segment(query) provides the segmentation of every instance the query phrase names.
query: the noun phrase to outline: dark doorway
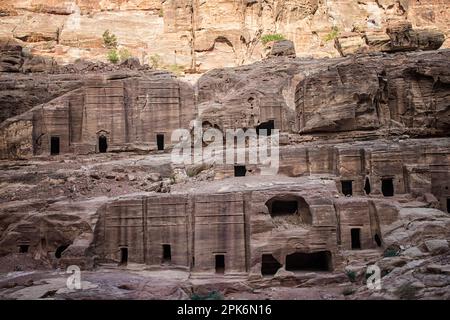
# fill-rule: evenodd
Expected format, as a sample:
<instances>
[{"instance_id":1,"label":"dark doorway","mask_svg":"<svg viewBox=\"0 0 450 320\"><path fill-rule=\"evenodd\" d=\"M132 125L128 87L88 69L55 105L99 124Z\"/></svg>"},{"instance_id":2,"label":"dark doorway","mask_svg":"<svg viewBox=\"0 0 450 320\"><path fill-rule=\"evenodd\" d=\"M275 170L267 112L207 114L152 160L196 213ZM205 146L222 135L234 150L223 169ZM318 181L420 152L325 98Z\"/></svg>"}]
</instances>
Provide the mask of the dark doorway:
<instances>
[{"instance_id":1,"label":"dark doorway","mask_svg":"<svg viewBox=\"0 0 450 320\"><path fill-rule=\"evenodd\" d=\"M264 277L265 276L275 275L276 273L282 265L274 258L272 254L263 254L262 257L261 273Z\"/></svg>"},{"instance_id":2,"label":"dark doorway","mask_svg":"<svg viewBox=\"0 0 450 320\"><path fill-rule=\"evenodd\" d=\"M361 249L360 234L360 228L352 228L351 231L351 241L352 249Z\"/></svg>"},{"instance_id":3,"label":"dark doorway","mask_svg":"<svg viewBox=\"0 0 450 320\"><path fill-rule=\"evenodd\" d=\"M245 166L244 166L236 165L238 166L234 166L234 176L237 177L245 176L247 171Z\"/></svg>"},{"instance_id":4,"label":"dark doorway","mask_svg":"<svg viewBox=\"0 0 450 320\"><path fill-rule=\"evenodd\" d=\"M341 181L342 193L346 196L352 196L352 181L350 180L344 180L346 181Z\"/></svg>"},{"instance_id":5,"label":"dark doorway","mask_svg":"<svg viewBox=\"0 0 450 320\"><path fill-rule=\"evenodd\" d=\"M157 134L157 147L159 151L164 150L164 134Z\"/></svg>"},{"instance_id":6,"label":"dark doorway","mask_svg":"<svg viewBox=\"0 0 450 320\"><path fill-rule=\"evenodd\" d=\"M381 247L382 243L380 236L377 234L375 234L374 239L378 247Z\"/></svg>"},{"instance_id":7,"label":"dark doorway","mask_svg":"<svg viewBox=\"0 0 450 320\"><path fill-rule=\"evenodd\" d=\"M450 213L450 198L447 198L447 212Z\"/></svg>"},{"instance_id":8,"label":"dark doorway","mask_svg":"<svg viewBox=\"0 0 450 320\"><path fill-rule=\"evenodd\" d=\"M283 215L288 215L297 213L298 209L298 202L296 201L286 201L276 200L272 202L271 210L271 214L272 216Z\"/></svg>"},{"instance_id":9,"label":"dark doorway","mask_svg":"<svg viewBox=\"0 0 450 320\"><path fill-rule=\"evenodd\" d=\"M225 255L221 254L217 254L219 255L215 255L215 272L219 274L224 274L225 268Z\"/></svg>"},{"instance_id":10,"label":"dark doorway","mask_svg":"<svg viewBox=\"0 0 450 320\"><path fill-rule=\"evenodd\" d=\"M29 245L22 244L24 245L19 245L19 253L27 253L29 249Z\"/></svg>"},{"instance_id":11,"label":"dark doorway","mask_svg":"<svg viewBox=\"0 0 450 320\"><path fill-rule=\"evenodd\" d=\"M59 259L60 257L61 259L62 254L68 247L68 245L63 245L58 247L55 253L55 257Z\"/></svg>"},{"instance_id":12,"label":"dark doorway","mask_svg":"<svg viewBox=\"0 0 450 320\"><path fill-rule=\"evenodd\" d=\"M279 195L272 198L267 201L265 205L268 207L268 211L272 218L278 219L279 218L284 218L292 216L298 216L298 219L291 220L291 223L297 222L295 223L308 224L312 224L312 216L310 211L309 206L303 198L298 196L287 194L289 195Z\"/></svg>"},{"instance_id":13,"label":"dark doorway","mask_svg":"<svg viewBox=\"0 0 450 320\"><path fill-rule=\"evenodd\" d=\"M51 142L50 151L51 155L58 155L60 152L60 138L55 136L52 136L51 138Z\"/></svg>"},{"instance_id":14,"label":"dark doorway","mask_svg":"<svg viewBox=\"0 0 450 320\"><path fill-rule=\"evenodd\" d=\"M371 187L370 182L368 177L366 177L365 181L364 190L367 196L368 195L369 195L371 191Z\"/></svg>"},{"instance_id":15,"label":"dark doorway","mask_svg":"<svg viewBox=\"0 0 450 320\"><path fill-rule=\"evenodd\" d=\"M328 251L321 251L319 252L307 253L303 253L297 252L286 256L286 270L291 271L331 271L331 253Z\"/></svg>"},{"instance_id":16,"label":"dark doorway","mask_svg":"<svg viewBox=\"0 0 450 320\"><path fill-rule=\"evenodd\" d=\"M99 152L102 153L106 153L107 151L108 145L106 136L101 135L98 139L98 144Z\"/></svg>"},{"instance_id":17,"label":"dark doorway","mask_svg":"<svg viewBox=\"0 0 450 320\"><path fill-rule=\"evenodd\" d=\"M262 135L266 134L268 136L270 136L272 134L272 130L274 130L275 129L274 120L270 120L262 123L256 127L256 131L257 135L264 134ZM266 130L266 132L262 131L259 130Z\"/></svg>"},{"instance_id":18,"label":"dark doorway","mask_svg":"<svg viewBox=\"0 0 450 320\"><path fill-rule=\"evenodd\" d=\"M163 263L170 263L171 261L171 245L167 244L163 244Z\"/></svg>"},{"instance_id":19,"label":"dark doorway","mask_svg":"<svg viewBox=\"0 0 450 320\"><path fill-rule=\"evenodd\" d=\"M124 247L123 247L121 248L120 249L121 256L120 261L120 265L126 265L128 261L128 248Z\"/></svg>"},{"instance_id":20,"label":"dark doorway","mask_svg":"<svg viewBox=\"0 0 450 320\"><path fill-rule=\"evenodd\" d=\"M390 197L394 195L394 189L393 182L393 178L385 178L383 179L382 180L382 194L387 197Z\"/></svg>"}]
</instances>

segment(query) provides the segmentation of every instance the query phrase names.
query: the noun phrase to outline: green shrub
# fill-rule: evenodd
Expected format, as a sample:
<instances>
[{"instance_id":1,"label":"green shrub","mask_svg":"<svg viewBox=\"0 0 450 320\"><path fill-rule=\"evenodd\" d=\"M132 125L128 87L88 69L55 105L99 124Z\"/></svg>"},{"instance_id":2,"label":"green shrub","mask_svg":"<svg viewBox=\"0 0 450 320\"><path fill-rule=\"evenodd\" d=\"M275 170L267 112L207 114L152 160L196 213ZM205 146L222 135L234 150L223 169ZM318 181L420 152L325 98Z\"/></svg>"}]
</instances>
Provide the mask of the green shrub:
<instances>
[{"instance_id":1,"label":"green shrub","mask_svg":"<svg viewBox=\"0 0 450 320\"><path fill-rule=\"evenodd\" d=\"M109 30L106 30L103 34L103 42L105 47L111 49L116 49L118 45L117 38L114 34L110 33Z\"/></svg>"},{"instance_id":2,"label":"green shrub","mask_svg":"<svg viewBox=\"0 0 450 320\"><path fill-rule=\"evenodd\" d=\"M159 11L158 15L159 17L163 17L164 16L164 12L162 7Z\"/></svg>"},{"instance_id":3,"label":"green shrub","mask_svg":"<svg viewBox=\"0 0 450 320\"><path fill-rule=\"evenodd\" d=\"M339 31L338 27L334 26L332 29L332 31L325 36L324 40L327 42L333 40L339 35Z\"/></svg>"},{"instance_id":4,"label":"green shrub","mask_svg":"<svg viewBox=\"0 0 450 320\"><path fill-rule=\"evenodd\" d=\"M157 54L155 54L149 57L150 63L153 68L158 69L160 67L161 63L161 57Z\"/></svg>"},{"instance_id":5,"label":"green shrub","mask_svg":"<svg viewBox=\"0 0 450 320\"><path fill-rule=\"evenodd\" d=\"M119 53L120 61L122 62L132 57L131 53L126 48L122 48L121 50L120 48L118 55Z\"/></svg>"},{"instance_id":6,"label":"green shrub","mask_svg":"<svg viewBox=\"0 0 450 320\"><path fill-rule=\"evenodd\" d=\"M113 49L108 52L107 57L108 61L114 64L117 64L120 60L119 54L118 54L117 50Z\"/></svg>"},{"instance_id":7,"label":"green shrub","mask_svg":"<svg viewBox=\"0 0 450 320\"><path fill-rule=\"evenodd\" d=\"M215 291L211 291L213 292L210 292L206 295L193 294L191 297L191 300L222 300L224 299L223 295L219 292Z\"/></svg>"},{"instance_id":8,"label":"green shrub","mask_svg":"<svg viewBox=\"0 0 450 320\"><path fill-rule=\"evenodd\" d=\"M351 282L355 282L356 280L356 272L352 270L346 270L346 274L347 276Z\"/></svg>"},{"instance_id":9,"label":"green shrub","mask_svg":"<svg viewBox=\"0 0 450 320\"><path fill-rule=\"evenodd\" d=\"M399 255L399 251L393 248L389 248L385 250L383 254L384 257L394 257Z\"/></svg>"},{"instance_id":10,"label":"green shrub","mask_svg":"<svg viewBox=\"0 0 450 320\"><path fill-rule=\"evenodd\" d=\"M184 71L184 67L180 65L176 64L173 64L168 66L167 65L166 69L171 72L176 74L177 75L181 75Z\"/></svg>"},{"instance_id":11,"label":"green shrub","mask_svg":"<svg viewBox=\"0 0 450 320\"><path fill-rule=\"evenodd\" d=\"M264 45L268 43L268 42L275 41L285 40L285 37L281 34L268 34L261 37L261 40Z\"/></svg>"}]
</instances>

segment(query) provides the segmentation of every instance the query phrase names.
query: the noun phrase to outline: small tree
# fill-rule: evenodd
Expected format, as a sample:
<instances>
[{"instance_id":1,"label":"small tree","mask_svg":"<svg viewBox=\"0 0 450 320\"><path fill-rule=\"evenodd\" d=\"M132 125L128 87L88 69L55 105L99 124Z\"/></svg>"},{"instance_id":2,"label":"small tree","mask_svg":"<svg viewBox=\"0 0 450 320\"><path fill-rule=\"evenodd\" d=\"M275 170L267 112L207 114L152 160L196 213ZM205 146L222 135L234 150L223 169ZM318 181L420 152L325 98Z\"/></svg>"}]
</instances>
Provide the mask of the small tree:
<instances>
[{"instance_id":1,"label":"small tree","mask_svg":"<svg viewBox=\"0 0 450 320\"><path fill-rule=\"evenodd\" d=\"M118 53L117 50L113 49L108 52L107 57L108 61L114 64L117 64L119 62L120 58Z\"/></svg>"},{"instance_id":2,"label":"small tree","mask_svg":"<svg viewBox=\"0 0 450 320\"><path fill-rule=\"evenodd\" d=\"M333 25L332 31L328 34L325 36L324 40L327 42L333 40L338 37L340 32L338 27L334 26Z\"/></svg>"},{"instance_id":3,"label":"small tree","mask_svg":"<svg viewBox=\"0 0 450 320\"><path fill-rule=\"evenodd\" d=\"M119 55L121 63L122 62L132 57L132 56L128 49L124 48L123 48L119 50Z\"/></svg>"},{"instance_id":4,"label":"small tree","mask_svg":"<svg viewBox=\"0 0 450 320\"><path fill-rule=\"evenodd\" d=\"M110 30L106 30L103 34L103 42L105 47L111 49L116 49L118 45L117 37L113 34L108 31Z\"/></svg>"},{"instance_id":5,"label":"small tree","mask_svg":"<svg viewBox=\"0 0 450 320\"><path fill-rule=\"evenodd\" d=\"M161 63L161 57L157 54L155 54L151 56L150 55L149 59L152 67L156 69L158 69L160 67Z\"/></svg>"}]
</instances>

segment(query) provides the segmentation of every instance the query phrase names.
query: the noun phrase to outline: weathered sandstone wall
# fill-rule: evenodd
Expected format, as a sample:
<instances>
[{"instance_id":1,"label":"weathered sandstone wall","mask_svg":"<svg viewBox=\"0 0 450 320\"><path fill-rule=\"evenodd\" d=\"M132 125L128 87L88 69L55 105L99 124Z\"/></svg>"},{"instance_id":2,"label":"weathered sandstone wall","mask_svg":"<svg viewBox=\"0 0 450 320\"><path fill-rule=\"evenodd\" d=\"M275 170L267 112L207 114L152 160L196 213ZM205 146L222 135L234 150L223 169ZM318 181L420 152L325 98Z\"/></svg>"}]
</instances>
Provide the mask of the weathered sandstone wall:
<instances>
[{"instance_id":1,"label":"weathered sandstone wall","mask_svg":"<svg viewBox=\"0 0 450 320\"><path fill-rule=\"evenodd\" d=\"M120 46L128 49L143 62L148 62L151 57L159 56L160 62L168 67L175 65L202 72L218 67L243 65L260 60L264 55L264 47L260 40L264 34L279 33L293 41L299 56L335 57L344 52L354 52L370 44L383 46L389 38L385 32L391 23L408 21L416 30L429 30L422 34L426 37L438 31L449 37L449 3L445 0L414 1L410 0L390 0L361 2L350 0L306 0L298 1L284 0L256 1L240 0L174 0L164 1L150 0L142 1L130 0L118 1L114 0L100 1L74 0L4 0L0 6L0 36L13 37L23 42L35 52L56 58L58 62L72 62L79 58L105 60L107 51L102 45L102 34L107 29L118 36ZM334 39L341 36L340 45L336 48ZM448 39L442 47L449 48Z\"/></svg>"}]
</instances>

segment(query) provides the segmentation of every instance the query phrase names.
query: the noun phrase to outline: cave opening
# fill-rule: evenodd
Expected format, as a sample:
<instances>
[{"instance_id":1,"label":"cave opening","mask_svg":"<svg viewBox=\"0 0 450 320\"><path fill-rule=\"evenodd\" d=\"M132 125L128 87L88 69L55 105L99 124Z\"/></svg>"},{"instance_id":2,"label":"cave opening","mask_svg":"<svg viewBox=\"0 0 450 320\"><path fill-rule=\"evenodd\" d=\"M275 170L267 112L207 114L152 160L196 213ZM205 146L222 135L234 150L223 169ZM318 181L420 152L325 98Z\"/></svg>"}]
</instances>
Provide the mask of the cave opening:
<instances>
[{"instance_id":1,"label":"cave opening","mask_svg":"<svg viewBox=\"0 0 450 320\"><path fill-rule=\"evenodd\" d=\"M353 181L349 180L344 180L340 182L342 183L341 184L342 192L345 196L352 196L352 185Z\"/></svg>"},{"instance_id":2,"label":"cave opening","mask_svg":"<svg viewBox=\"0 0 450 320\"><path fill-rule=\"evenodd\" d=\"M272 276L276 274L276 273L282 265L274 258L272 254L264 254L262 255L261 274L264 276Z\"/></svg>"},{"instance_id":3,"label":"cave opening","mask_svg":"<svg viewBox=\"0 0 450 320\"><path fill-rule=\"evenodd\" d=\"M371 191L371 187L370 182L368 177L366 177L365 181L364 190L367 196L368 195L369 195Z\"/></svg>"},{"instance_id":4,"label":"cave opening","mask_svg":"<svg viewBox=\"0 0 450 320\"><path fill-rule=\"evenodd\" d=\"M260 134L264 135L269 136L272 134L272 130L276 129L275 128L274 120L268 120L267 122L263 122L259 124L256 128L256 131L257 135L261 135ZM262 130L266 130L267 131L262 131Z\"/></svg>"},{"instance_id":5,"label":"cave opening","mask_svg":"<svg viewBox=\"0 0 450 320\"><path fill-rule=\"evenodd\" d=\"M351 242L352 250L361 249L360 234L360 228L352 228L351 231Z\"/></svg>"},{"instance_id":6,"label":"cave opening","mask_svg":"<svg viewBox=\"0 0 450 320\"><path fill-rule=\"evenodd\" d=\"M215 257L215 272L218 274L224 274L225 270L225 255L223 254L216 254Z\"/></svg>"},{"instance_id":7,"label":"cave opening","mask_svg":"<svg viewBox=\"0 0 450 320\"><path fill-rule=\"evenodd\" d=\"M272 202L271 210L271 214L272 216L283 215L289 215L294 214L298 212L298 202L296 201L288 201L276 200Z\"/></svg>"},{"instance_id":8,"label":"cave opening","mask_svg":"<svg viewBox=\"0 0 450 320\"><path fill-rule=\"evenodd\" d=\"M98 137L98 144L99 152L102 153L106 153L107 151L108 145L106 136L102 135Z\"/></svg>"},{"instance_id":9,"label":"cave opening","mask_svg":"<svg viewBox=\"0 0 450 320\"><path fill-rule=\"evenodd\" d=\"M20 245L19 246L19 253L28 253L29 247L30 246L26 244L22 244Z\"/></svg>"},{"instance_id":10,"label":"cave opening","mask_svg":"<svg viewBox=\"0 0 450 320\"><path fill-rule=\"evenodd\" d=\"M62 255L62 254L68 247L68 245L63 245L59 246L55 252L55 257L58 259L60 259Z\"/></svg>"},{"instance_id":11,"label":"cave opening","mask_svg":"<svg viewBox=\"0 0 450 320\"><path fill-rule=\"evenodd\" d=\"M237 165L235 166L234 167L234 176L237 177L242 177L246 175L247 170L245 166L241 165Z\"/></svg>"},{"instance_id":12,"label":"cave opening","mask_svg":"<svg viewBox=\"0 0 450 320\"><path fill-rule=\"evenodd\" d=\"M170 263L171 261L172 256L171 253L171 245L169 244L163 244L163 263Z\"/></svg>"},{"instance_id":13,"label":"cave opening","mask_svg":"<svg viewBox=\"0 0 450 320\"><path fill-rule=\"evenodd\" d=\"M390 197L394 195L394 191L393 178L383 178L382 181L382 194L386 197Z\"/></svg>"},{"instance_id":14,"label":"cave opening","mask_svg":"<svg viewBox=\"0 0 450 320\"><path fill-rule=\"evenodd\" d=\"M273 218L282 217L297 216L299 220L297 222L308 224L312 224L312 216L308 205L303 197L292 195L279 195L281 196L276 196L267 201L266 203L269 213Z\"/></svg>"},{"instance_id":15,"label":"cave opening","mask_svg":"<svg viewBox=\"0 0 450 320\"><path fill-rule=\"evenodd\" d=\"M331 271L332 267L331 257L331 253L328 251L318 251L320 252L307 253L297 252L286 256L286 271Z\"/></svg>"},{"instance_id":16,"label":"cave opening","mask_svg":"<svg viewBox=\"0 0 450 320\"><path fill-rule=\"evenodd\" d=\"M160 151L164 150L164 134L157 134L157 149Z\"/></svg>"},{"instance_id":17,"label":"cave opening","mask_svg":"<svg viewBox=\"0 0 450 320\"><path fill-rule=\"evenodd\" d=\"M52 136L50 142L50 151L51 155L58 155L60 152L60 138L56 136Z\"/></svg>"},{"instance_id":18,"label":"cave opening","mask_svg":"<svg viewBox=\"0 0 450 320\"><path fill-rule=\"evenodd\" d=\"M450 197L448 198L447 199L447 213L450 213Z\"/></svg>"},{"instance_id":19,"label":"cave opening","mask_svg":"<svg viewBox=\"0 0 450 320\"><path fill-rule=\"evenodd\" d=\"M127 265L128 261L128 248L126 247L121 247L120 250L120 265Z\"/></svg>"}]
</instances>

